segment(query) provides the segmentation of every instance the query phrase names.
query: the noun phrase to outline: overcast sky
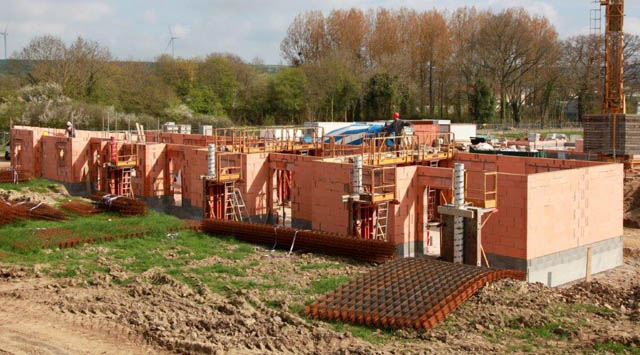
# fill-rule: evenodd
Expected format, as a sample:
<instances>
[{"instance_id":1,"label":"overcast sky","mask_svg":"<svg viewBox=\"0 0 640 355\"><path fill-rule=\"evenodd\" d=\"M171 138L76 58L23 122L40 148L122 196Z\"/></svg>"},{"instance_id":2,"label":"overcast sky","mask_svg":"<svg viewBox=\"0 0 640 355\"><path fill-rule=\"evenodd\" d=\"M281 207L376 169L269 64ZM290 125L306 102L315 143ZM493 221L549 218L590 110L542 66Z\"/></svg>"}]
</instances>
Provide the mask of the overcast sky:
<instances>
[{"instance_id":1,"label":"overcast sky","mask_svg":"<svg viewBox=\"0 0 640 355\"><path fill-rule=\"evenodd\" d=\"M118 0L92 1L70 0L0 0L0 32L8 25L8 51L10 55L26 45L31 38L46 34L57 36L68 42L79 36L98 41L109 48L118 59L150 60L163 53L168 53L169 25L177 39L175 43L176 56L186 57L203 56L212 52L229 52L237 54L248 61L258 56L268 64L276 64L281 62L279 47L289 25L298 13L311 10L321 10L326 14L333 9L357 7L365 9L382 7L389 8L405 7L420 10L426 10L434 8L452 10L461 6L473 6L497 10L513 6L521 6L534 13L547 16L556 27L562 38L589 32L589 10L592 6L592 0L370 0L198 0ZM640 35L640 0L627 0L625 31ZM4 56L0 38L0 59Z\"/></svg>"}]
</instances>

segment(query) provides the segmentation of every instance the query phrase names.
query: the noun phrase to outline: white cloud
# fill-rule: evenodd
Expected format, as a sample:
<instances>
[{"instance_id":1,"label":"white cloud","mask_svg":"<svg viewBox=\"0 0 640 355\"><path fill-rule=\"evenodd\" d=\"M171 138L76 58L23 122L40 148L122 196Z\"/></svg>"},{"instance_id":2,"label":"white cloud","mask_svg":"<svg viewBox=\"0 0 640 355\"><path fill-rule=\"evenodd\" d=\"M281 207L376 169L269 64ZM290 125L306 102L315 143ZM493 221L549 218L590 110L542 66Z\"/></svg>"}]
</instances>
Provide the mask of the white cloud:
<instances>
[{"instance_id":1,"label":"white cloud","mask_svg":"<svg viewBox=\"0 0 640 355\"><path fill-rule=\"evenodd\" d=\"M187 26L179 24L178 24L171 26L171 31L174 36L179 37L185 37L190 32L190 28Z\"/></svg>"},{"instance_id":2,"label":"white cloud","mask_svg":"<svg viewBox=\"0 0 640 355\"><path fill-rule=\"evenodd\" d=\"M147 9L142 13L141 18L143 22L151 24L155 24L157 21L158 17L157 12L153 9Z\"/></svg>"},{"instance_id":3,"label":"white cloud","mask_svg":"<svg viewBox=\"0 0 640 355\"><path fill-rule=\"evenodd\" d=\"M96 21L112 13L113 9L107 3L98 1L56 1L26 0L16 1L10 1L9 8L14 8L14 12L22 19L32 19L55 20L67 22L71 22L86 23Z\"/></svg>"}]
</instances>

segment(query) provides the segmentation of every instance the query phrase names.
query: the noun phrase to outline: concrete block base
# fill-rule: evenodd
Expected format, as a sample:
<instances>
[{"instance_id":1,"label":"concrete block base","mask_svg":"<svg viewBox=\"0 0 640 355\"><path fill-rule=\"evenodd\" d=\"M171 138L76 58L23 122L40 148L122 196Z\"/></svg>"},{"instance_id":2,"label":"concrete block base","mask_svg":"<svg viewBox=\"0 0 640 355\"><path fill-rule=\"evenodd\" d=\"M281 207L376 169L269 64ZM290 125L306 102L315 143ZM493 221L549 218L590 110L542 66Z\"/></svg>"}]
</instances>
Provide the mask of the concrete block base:
<instances>
[{"instance_id":1,"label":"concrete block base","mask_svg":"<svg viewBox=\"0 0 640 355\"><path fill-rule=\"evenodd\" d=\"M415 257L424 256L424 241L414 241L398 244L396 244L397 255L400 257Z\"/></svg>"},{"instance_id":2,"label":"concrete block base","mask_svg":"<svg viewBox=\"0 0 640 355\"><path fill-rule=\"evenodd\" d=\"M527 271L527 282L539 282L551 287L557 286L574 281L586 278L587 249L592 248L591 275L615 268L623 264L623 237L616 237L556 253L528 260L513 258L491 254L487 255L492 268L500 268Z\"/></svg>"},{"instance_id":3,"label":"concrete block base","mask_svg":"<svg viewBox=\"0 0 640 355\"><path fill-rule=\"evenodd\" d=\"M540 282L551 287L561 285L569 282L578 280L586 277L587 253L588 248L592 248L591 273L594 274L599 273L619 266L623 264L623 237L616 237L591 244L529 260L527 263L527 282Z\"/></svg>"}]
</instances>

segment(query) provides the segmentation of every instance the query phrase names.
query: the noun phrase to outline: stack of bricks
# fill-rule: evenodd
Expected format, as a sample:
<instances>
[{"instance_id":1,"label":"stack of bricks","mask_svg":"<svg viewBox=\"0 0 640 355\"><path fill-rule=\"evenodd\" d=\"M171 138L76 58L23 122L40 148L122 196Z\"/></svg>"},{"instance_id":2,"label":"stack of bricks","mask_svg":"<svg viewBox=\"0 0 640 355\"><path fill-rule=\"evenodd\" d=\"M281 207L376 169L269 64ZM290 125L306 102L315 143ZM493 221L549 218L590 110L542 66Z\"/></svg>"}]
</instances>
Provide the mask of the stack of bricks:
<instances>
[{"instance_id":1,"label":"stack of bricks","mask_svg":"<svg viewBox=\"0 0 640 355\"><path fill-rule=\"evenodd\" d=\"M610 155L614 153L613 141L614 137L613 126L614 128L614 119L613 115L590 115L586 117L584 124L584 151L586 152ZM640 115L635 115L621 114L616 116L615 121L615 155L629 155L640 154Z\"/></svg>"}]
</instances>

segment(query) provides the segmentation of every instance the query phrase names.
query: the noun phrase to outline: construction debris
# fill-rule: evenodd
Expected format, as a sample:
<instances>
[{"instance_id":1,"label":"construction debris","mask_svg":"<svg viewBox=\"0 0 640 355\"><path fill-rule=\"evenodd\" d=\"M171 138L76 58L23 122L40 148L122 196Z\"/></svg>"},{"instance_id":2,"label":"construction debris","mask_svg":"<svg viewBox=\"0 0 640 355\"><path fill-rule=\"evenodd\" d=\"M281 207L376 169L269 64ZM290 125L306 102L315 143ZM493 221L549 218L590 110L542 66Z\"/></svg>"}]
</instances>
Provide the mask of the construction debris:
<instances>
[{"instance_id":1,"label":"construction debris","mask_svg":"<svg viewBox=\"0 0 640 355\"><path fill-rule=\"evenodd\" d=\"M102 212L102 210L97 208L93 205L88 203L76 200L72 200L70 201L61 203L59 207L65 210L81 216L88 216L97 214Z\"/></svg>"},{"instance_id":2,"label":"construction debris","mask_svg":"<svg viewBox=\"0 0 640 355\"><path fill-rule=\"evenodd\" d=\"M525 273L517 271L489 269L466 265L444 262L429 258L405 258L394 260L376 268L371 272L319 298L317 302L304 308L307 316L328 320L337 320L358 324L388 328L404 328L431 329L441 322L463 302L486 284L504 278L525 279Z\"/></svg>"},{"instance_id":3,"label":"construction debris","mask_svg":"<svg viewBox=\"0 0 640 355\"><path fill-rule=\"evenodd\" d=\"M103 192L99 192L89 197L94 201L95 201L98 208L109 211L115 211L120 213L120 215L125 216L146 215L148 211L146 205L143 201L133 198L117 195L111 195Z\"/></svg>"},{"instance_id":4,"label":"construction debris","mask_svg":"<svg viewBox=\"0 0 640 355\"><path fill-rule=\"evenodd\" d=\"M363 261L378 262L383 262L393 258L396 254L395 246L391 243L375 240L368 240L342 236L325 232L302 230L277 226L265 225L216 219L208 219L203 222L203 231L212 234L234 235L239 240L267 245L273 248L284 248L290 251L294 250L305 250L326 255L341 256Z\"/></svg>"}]
</instances>

